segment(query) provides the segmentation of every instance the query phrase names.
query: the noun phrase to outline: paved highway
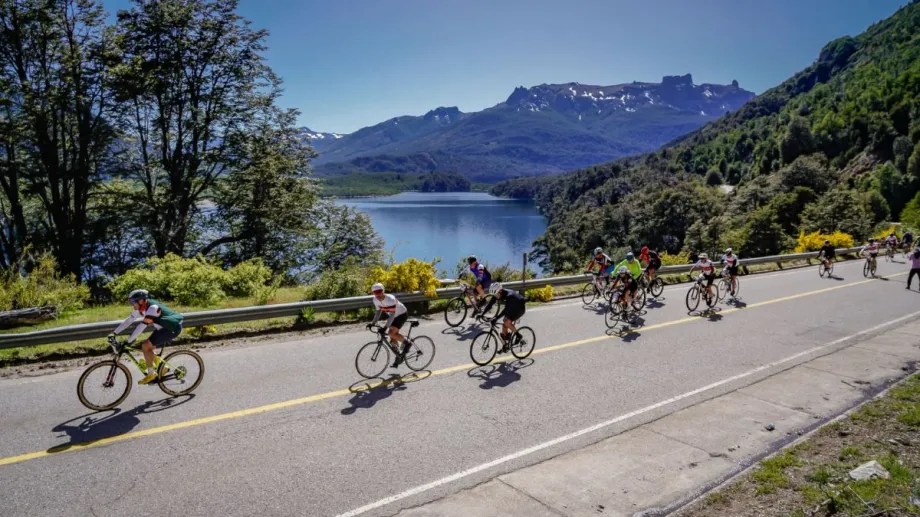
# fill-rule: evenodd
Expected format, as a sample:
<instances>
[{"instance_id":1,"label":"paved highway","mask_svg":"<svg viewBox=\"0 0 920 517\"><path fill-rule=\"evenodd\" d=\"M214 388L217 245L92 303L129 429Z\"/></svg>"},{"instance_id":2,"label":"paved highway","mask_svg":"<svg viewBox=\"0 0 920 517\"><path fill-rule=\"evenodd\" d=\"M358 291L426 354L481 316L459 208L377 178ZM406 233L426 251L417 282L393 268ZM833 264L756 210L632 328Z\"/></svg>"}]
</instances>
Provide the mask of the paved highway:
<instances>
[{"instance_id":1,"label":"paved highway","mask_svg":"<svg viewBox=\"0 0 920 517\"><path fill-rule=\"evenodd\" d=\"M819 279L816 267L742 277L741 304L725 305L709 316L688 315L683 301L688 285L667 287L662 298L645 310L643 325L624 335L608 333L601 314L571 299L531 308L523 321L537 332L537 351L526 360L474 367L469 358L469 344L477 328L447 329L439 315L414 331L434 338L439 350L429 372L366 391L354 368L354 353L373 336L363 330L256 346L205 350L206 378L193 396L171 400L155 387L136 386L119 410L93 414L79 404L74 390L82 368L49 375L0 381L0 513L7 515L120 515L137 512L159 514L388 515L623 431L623 425L599 425L648 411L668 411L664 401L681 399L705 386L745 374L802 352L920 310L920 292L905 290L906 264L879 262L880 279L863 279L860 261L837 264L835 279Z\"/></svg>"}]
</instances>

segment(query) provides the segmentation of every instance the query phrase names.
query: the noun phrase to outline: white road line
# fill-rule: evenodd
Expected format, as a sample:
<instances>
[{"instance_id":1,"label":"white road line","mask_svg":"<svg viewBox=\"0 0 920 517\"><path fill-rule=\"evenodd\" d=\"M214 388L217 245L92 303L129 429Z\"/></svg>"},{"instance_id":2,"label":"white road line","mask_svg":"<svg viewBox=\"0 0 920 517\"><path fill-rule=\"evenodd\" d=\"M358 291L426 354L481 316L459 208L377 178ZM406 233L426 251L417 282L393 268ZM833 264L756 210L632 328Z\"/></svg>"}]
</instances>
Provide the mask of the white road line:
<instances>
[{"instance_id":1,"label":"white road line","mask_svg":"<svg viewBox=\"0 0 920 517\"><path fill-rule=\"evenodd\" d=\"M820 346L809 349L778 361L767 364L705 386L633 411L583 429L519 451L416 487L338 515L338 517L353 517L458 480L579 437L682 400L794 360L863 335L872 333L891 325L920 316L920 312L915 312L838 339Z\"/></svg>"}]
</instances>

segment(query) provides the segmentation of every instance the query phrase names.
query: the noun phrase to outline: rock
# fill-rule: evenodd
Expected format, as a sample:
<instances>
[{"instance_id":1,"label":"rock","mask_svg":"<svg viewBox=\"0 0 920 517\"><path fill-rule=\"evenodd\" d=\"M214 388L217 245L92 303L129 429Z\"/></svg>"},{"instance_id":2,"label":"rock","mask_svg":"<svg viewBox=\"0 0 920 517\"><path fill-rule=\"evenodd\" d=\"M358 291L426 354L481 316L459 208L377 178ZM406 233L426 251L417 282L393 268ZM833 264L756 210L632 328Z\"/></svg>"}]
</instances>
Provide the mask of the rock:
<instances>
[{"instance_id":1,"label":"rock","mask_svg":"<svg viewBox=\"0 0 920 517\"><path fill-rule=\"evenodd\" d=\"M884 467L876 461L874 460L863 464L849 472L850 477L855 480L866 480L874 478L889 479L890 475Z\"/></svg>"},{"instance_id":2,"label":"rock","mask_svg":"<svg viewBox=\"0 0 920 517\"><path fill-rule=\"evenodd\" d=\"M770 423L769 423L765 426L765 430L770 431L772 431L771 432L775 430L775 428L774 424Z\"/></svg>"},{"instance_id":3,"label":"rock","mask_svg":"<svg viewBox=\"0 0 920 517\"><path fill-rule=\"evenodd\" d=\"M838 435L842 437L843 437L847 436L851 434L851 431L847 429L841 429L838 431Z\"/></svg>"}]
</instances>

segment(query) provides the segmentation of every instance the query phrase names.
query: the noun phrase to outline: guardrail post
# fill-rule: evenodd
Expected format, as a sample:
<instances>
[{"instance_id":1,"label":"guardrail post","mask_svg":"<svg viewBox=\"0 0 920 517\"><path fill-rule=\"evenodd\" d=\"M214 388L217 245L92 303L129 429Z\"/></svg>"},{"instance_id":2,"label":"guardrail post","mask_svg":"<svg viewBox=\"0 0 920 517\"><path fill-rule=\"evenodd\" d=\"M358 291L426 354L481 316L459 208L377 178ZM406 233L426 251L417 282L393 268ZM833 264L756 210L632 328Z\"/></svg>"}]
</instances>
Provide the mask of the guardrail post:
<instances>
[{"instance_id":1,"label":"guardrail post","mask_svg":"<svg viewBox=\"0 0 920 517\"><path fill-rule=\"evenodd\" d=\"M522 293L526 292L526 277L528 258L528 253L524 251L523 256L522 279L522 285L521 289Z\"/></svg>"}]
</instances>

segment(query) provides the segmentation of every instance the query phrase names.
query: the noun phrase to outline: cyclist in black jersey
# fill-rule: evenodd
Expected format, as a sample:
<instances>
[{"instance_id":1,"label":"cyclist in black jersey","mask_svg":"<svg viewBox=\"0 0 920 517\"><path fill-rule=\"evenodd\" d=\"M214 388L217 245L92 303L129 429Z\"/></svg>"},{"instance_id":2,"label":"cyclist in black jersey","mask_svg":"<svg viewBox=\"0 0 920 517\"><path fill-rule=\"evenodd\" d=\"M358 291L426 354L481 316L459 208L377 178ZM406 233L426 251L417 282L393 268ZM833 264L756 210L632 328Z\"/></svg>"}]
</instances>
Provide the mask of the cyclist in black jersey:
<instances>
[{"instance_id":1,"label":"cyclist in black jersey","mask_svg":"<svg viewBox=\"0 0 920 517\"><path fill-rule=\"evenodd\" d=\"M835 248L831 244L829 240L825 240L823 245L820 250L817 257L821 259L826 269L830 266L831 261L835 258L836 252Z\"/></svg>"},{"instance_id":2,"label":"cyclist in black jersey","mask_svg":"<svg viewBox=\"0 0 920 517\"><path fill-rule=\"evenodd\" d=\"M496 298L489 301L483 312L487 314L493 304L497 300L503 301L504 305L502 311L497 314L494 320L504 317L501 335L503 342L503 349L497 353L504 353L509 351L509 342L510 338L517 330L514 323L524 315L526 308L526 300L524 295L516 291L502 287L496 291Z\"/></svg>"}]
</instances>

